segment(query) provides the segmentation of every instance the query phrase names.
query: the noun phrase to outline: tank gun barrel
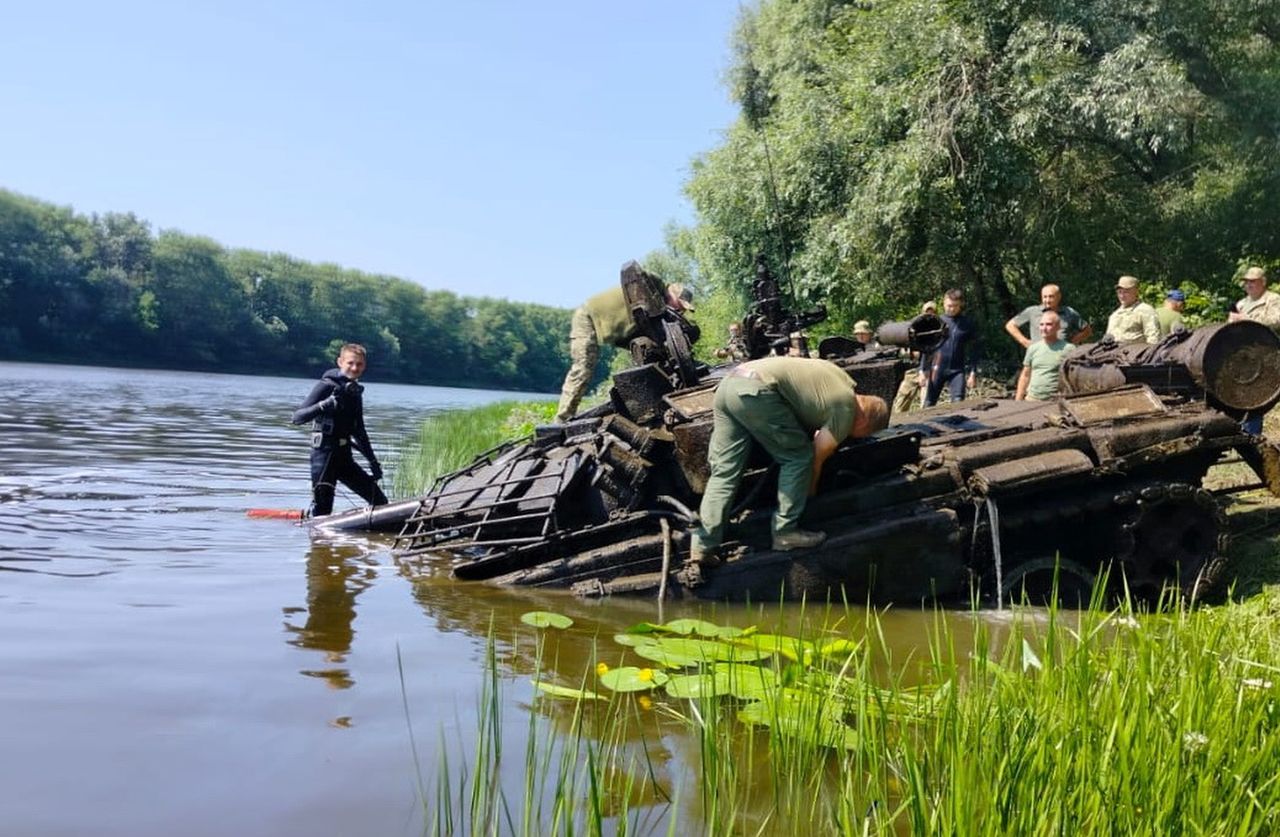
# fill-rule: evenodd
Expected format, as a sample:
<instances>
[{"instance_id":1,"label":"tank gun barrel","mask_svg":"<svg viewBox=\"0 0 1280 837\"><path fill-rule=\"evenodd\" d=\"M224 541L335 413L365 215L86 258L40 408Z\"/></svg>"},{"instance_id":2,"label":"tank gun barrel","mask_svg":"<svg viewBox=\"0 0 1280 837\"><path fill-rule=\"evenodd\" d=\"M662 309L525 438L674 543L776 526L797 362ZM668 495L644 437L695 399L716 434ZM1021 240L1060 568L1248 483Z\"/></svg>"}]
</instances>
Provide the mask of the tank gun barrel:
<instances>
[{"instance_id":1,"label":"tank gun barrel","mask_svg":"<svg viewBox=\"0 0 1280 837\"><path fill-rule=\"evenodd\" d=\"M1062 370L1064 391L1070 394L1099 392L1129 383L1146 383L1159 392L1179 392L1193 384L1228 409L1236 411L1266 410L1280 401L1280 338L1267 326L1251 321L1241 321L1204 327L1172 335L1154 346L1141 343L1121 344L1106 340L1081 346L1064 360Z\"/></svg>"},{"instance_id":2,"label":"tank gun barrel","mask_svg":"<svg viewBox=\"0 0 1280 837\"><path fill-rule=\"evenodd\" d=\"M947 325L937 314L923 313L909 320L883 323L876 332L876 339L883 345L905 348L920 352L928 353L937 349L947 337Z\"/></svg>"}]
</instances>

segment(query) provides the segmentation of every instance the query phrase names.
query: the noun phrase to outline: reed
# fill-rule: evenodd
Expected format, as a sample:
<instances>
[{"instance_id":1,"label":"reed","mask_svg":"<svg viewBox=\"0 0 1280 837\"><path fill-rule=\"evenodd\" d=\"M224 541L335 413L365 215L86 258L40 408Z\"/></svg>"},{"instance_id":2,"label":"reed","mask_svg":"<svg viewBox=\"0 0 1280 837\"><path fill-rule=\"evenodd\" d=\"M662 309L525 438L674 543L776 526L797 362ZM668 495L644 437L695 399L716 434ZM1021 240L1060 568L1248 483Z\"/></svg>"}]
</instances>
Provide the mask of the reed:
<instances>
[{"instance_id":1,"label":"reed","mask_svg":"<svg viewBox=\"0 0 1280 837\"><path fill-rule=\"evenodd\" d=\"M471 462L477 455L507 441L531 436L535 425L551 423L557 405L552 402L503 401L475 408L443 411L428 416L423 422L416 437L409 440L404 449L393 480L397 496L411 496L426 492L438 477L451 472Z\"/></svg>"},{"instance_id":2,"label":"reed","mask_svg":"<svg viewBox=\"0 0 1280 837\"><path fill-rule=\"evenodd\" d=\"M1095 605L1087 611L1019 609L1007 618L974 611L974 630L961 643L938 615L926 649L909 660L893 660L877 614L870 610L829 611L808 636L788 637L757 632L679 635L686 627L648 626L596 647L600 669L560 675L551 659L561 634L541 631L535 685L499 676L491 654L472 763L445 776L422 804L436 832L535 834L1067 834L1270 834L1280 827L1280 658L1280 595L1270 593L1247 603L1196 609L1171 599L1153 613ZM507 689L529 707L528 724L517 732L496 723ZM519 746L503 746L506 736L519 736Z\"/></svg>"}]
</instances>

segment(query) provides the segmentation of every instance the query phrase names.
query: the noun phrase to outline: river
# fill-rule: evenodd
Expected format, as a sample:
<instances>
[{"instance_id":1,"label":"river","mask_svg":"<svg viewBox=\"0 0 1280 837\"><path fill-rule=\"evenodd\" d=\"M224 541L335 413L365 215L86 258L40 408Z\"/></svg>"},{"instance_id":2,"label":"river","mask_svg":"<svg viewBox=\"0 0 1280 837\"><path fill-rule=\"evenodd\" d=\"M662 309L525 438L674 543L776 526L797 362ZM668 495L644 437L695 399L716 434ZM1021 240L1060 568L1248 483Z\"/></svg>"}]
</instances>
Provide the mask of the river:
<instances>
[{"instance_id":1,"label":"river","mask_svg":"<svg viewBox=\"0 0 1280 837\"><path fill-rule=\"evenodd\" d=\"M306 431L288 425L288 416L312 380L28 364L0 364L6 387L0 408L0 664L0 832L17 835L202 835L419 834L426 826L412 744L417 747L424 786L433 788L439 753L465 749L473 737L489 637L497 650L505 724L519 730L531 708L532 641L518 616L531 609L559 610L578 619L555 665L571 683L589 666L592 639L659 615L654 601L580 602L564 595L502 590L450 581L445 563L399 567L385 539L313 540L306 528L285 521L249 519L246 508L303 508L308 500ZM366 380L366 417L375 447L390 473L405 442L429 413L529 395L378 383L375 374ZM899 611L882 621L904 658L915 652L934 615ZM739 625L776 616L774 609L668 605L664 616L695 615Z\"/></svg>"}]
</instances>

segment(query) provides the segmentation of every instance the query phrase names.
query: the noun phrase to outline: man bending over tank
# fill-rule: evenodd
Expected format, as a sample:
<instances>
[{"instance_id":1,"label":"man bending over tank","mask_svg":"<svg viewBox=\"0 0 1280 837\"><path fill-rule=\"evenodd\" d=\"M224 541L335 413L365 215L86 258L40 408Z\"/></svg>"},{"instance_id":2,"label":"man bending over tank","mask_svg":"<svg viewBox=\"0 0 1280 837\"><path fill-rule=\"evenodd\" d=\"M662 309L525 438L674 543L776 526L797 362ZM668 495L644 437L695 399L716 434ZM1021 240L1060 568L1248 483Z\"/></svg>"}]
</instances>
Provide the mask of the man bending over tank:
<instances>
[{"instance_id":1,"label":"man bending over tank","mask_svg":"<svg viewBox=\"0 0 1280 837\"><path fill-rule=\"evenodd\" d=\"M691 539L691 561L715 563L715 553L722 541L725 523L755 439L779 465L777 508L772 521L772 549L785 551L816 546L825 539L825 533L801 530L798 525L809 495L815 491L822 468L844 438L864 437L888 425L888 408L882 398L855 394L855 383L842 369L827 360L792 357L767 357L739 364L721 382L715 391L713 426L708 452L710 475L700 506L701 525Z\"/></svg>"},{"instance_id":2,"label":"man bending over tank","mask_svg":"<svg viewBox=\"0 0 1280 837\"><path fill-rule=\"evenodd\" d=\"M331 514L336 484L342 482L373 506L386 504L388 499L378 485L383 473L365 429L360 378L367 366L366 350L361 344L349 343L341 347L336 368L327 371L292 416L292 423L296 425L312 421L310 462L313 500L308 516L315 517ZM371 474L354 462L351 447L357 447L368 462Z\"/></svg>"}]
</instances>

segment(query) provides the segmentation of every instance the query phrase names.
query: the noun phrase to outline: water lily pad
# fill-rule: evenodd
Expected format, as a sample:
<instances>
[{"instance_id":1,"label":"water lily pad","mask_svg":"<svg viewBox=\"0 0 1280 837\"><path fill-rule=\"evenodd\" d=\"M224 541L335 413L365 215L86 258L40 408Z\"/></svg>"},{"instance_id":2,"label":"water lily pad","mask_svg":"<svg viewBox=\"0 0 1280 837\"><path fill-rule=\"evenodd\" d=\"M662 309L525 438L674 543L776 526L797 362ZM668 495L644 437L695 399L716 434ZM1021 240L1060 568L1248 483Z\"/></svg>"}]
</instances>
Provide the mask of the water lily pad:
<instances>
[{"instance_id":1,"label":"water lily pad","mask_svg":"<svg viewBox=\"0 0 1280 837\"><path fill-rule=\"evenodd\" d=\"M574 699L604 700L605 698L594 692L587 690L560 686L540 681L531 681L534 686L542 693L555 697Z\"/></svg>"},{"instance_id":2,"label":"water lily pad","mask_svg":"<svg viewBox=\"0 0 1280 837\"><path fill-rule=\"evenodd\" d=\"M861 646L861 643L846 639L837 639L821 645L818 649L818 653L825 657L831 657L843 659L857 652Z\"/></svg>"},{"instance_id":3,"label":"water lily pad","mask_svg":"<svg viewBox=\"0 0 1280 837\"><path fill-rule=\"evenodd\" d=\"M743 700L761 700L780 689L782 684L781 677L772 669L754 665L727 663L717 663L712 670L713 674L726 676L730 695Z\"/></svg>"},{"instance_id":4,"label":"water lily pad","mask_svg":"<svg viewBox=\"0 0 1280 837\"><path fill-rule=\"evenodd\" d=\"M661 627L672 633L683 635L696 634L700 636L714 638L720 637L726 638L739 636L743 634L742 629L729 626L720 626L704 620L692 619L679 619L664 623Z\"/></svg>"},{"instance_id":5,"label":"water lily pad","mask_svg":"<svg viewBox=\"0 0 1280 837\"><path fill-rule=\"evenodd\" d=\"M625 634L638 635L644 635L658 633L664 630L663 626L655 623L647 622L639 622L625 629Z\"/></svg>"},{"instance_id":6,"label":"water lily pad","mask_svg":"<svg viewBox=\"0 0 1280 837\"><path fill-rule=\"evenodd\" d=\"M721 696L731 694L731 682L728 673L720 671L674 676L668 681L665 688L670 696L683 699L696 699Z\"/></svg>"},{"instance_id":7,"label":"water lily pad","mask_svg":"<svg viewBox=\"0 0 1280 837\"><path fill-rule=\"evenodd\" d=\"M523 623L539 629L552 628L565 629L573 625L573 620L566 616L552 612L544 611L525 612L520 618Z\"/></svg>"},{"instance_id":8,"label":"water lily pad","mask_svg":"<svg viewBox=\"0 0 1280 837\"><path fill-rule=\"evenodd\" d=\"M816 650L814 643L791 636L771 634L762 634L758 633L733 639L734 643L747 648L752 648L767 654L779 653L791 660L801 662L807 665L811 663Z\"/></svg>"},{"instance_id":9,"label":"water lily pad","mask_svg":"<svg viewBox=\"0 0 1280 837\"><path fill-rule=\"evenodd\" d=\"M600 677L600 682L606 687L617 692L630 692L645 691L663 686L671 679L665 672L656 669L625 666L610 670Z\"/></svg>"},{"instance_id":10,"label":"water lily pad","mask_svg":"<svg viewBox=\"0 0 1280 837\"><path fill-rule=\"evenodd\" d=\"M836 710L816 696L784 690L779 692L775 700L754 702L746 705L738 713L738 719L745 723L769 727L775 730L778 734L820 746L842 749L855 749L860 742L856 731L843 722Z\"/></svg>"},{"instance_id":11,"label":"water lily pad","mask_svg":"<svg viewBox=\"0 0 1280 837\"><path fill-rule=\"evenodd\" d=\"M770 656L769 652L713 640L677 637L651 637L648 642L642 643L634 647L634 652L638 655L669 667L676 668L732 661L747 662L763 659Z\"/></svg>"}]
</instances>

